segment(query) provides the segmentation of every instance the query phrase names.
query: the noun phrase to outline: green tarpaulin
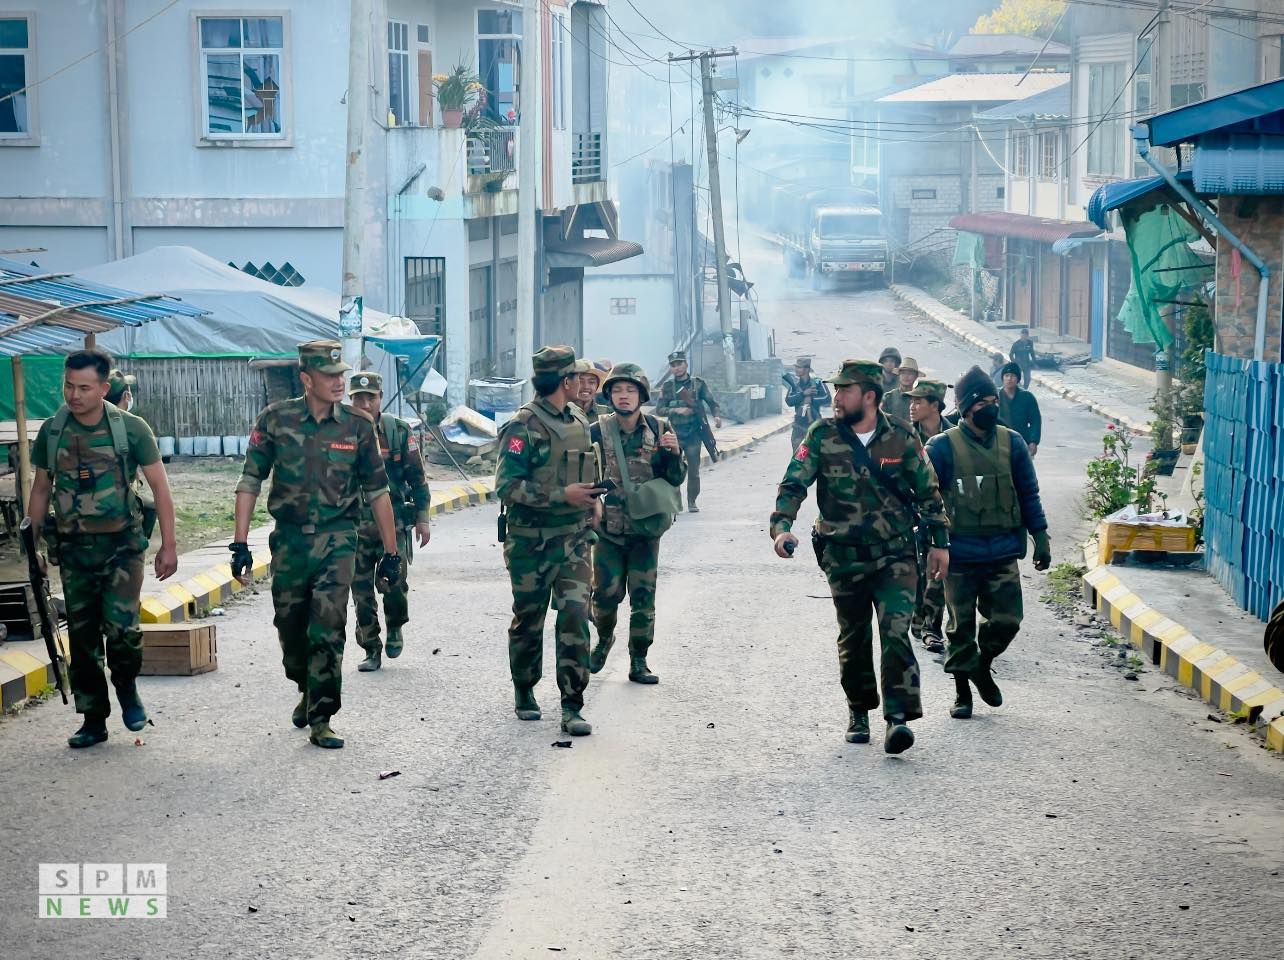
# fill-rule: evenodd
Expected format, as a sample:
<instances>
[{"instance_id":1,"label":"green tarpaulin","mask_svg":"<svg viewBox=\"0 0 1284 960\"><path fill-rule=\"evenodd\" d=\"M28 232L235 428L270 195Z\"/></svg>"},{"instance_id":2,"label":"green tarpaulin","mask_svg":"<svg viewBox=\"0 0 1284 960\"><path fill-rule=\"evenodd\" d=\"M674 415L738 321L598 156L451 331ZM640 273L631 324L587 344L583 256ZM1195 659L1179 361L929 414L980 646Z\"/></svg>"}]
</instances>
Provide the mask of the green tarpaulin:
<instances>
[{"instance_id":1,"label":"green tarpaulin","mask_svg":"<svg viewBox=\"0 0 1284 960\"><path fill-rule=\"evenodd\" d=\"M62 377L64 358L60 356L27 356L22 358L26 403L26 415L28 419L48 419L62 404ZM6 359L0 362L0 420L12 420L16 418L13 390L12 363Z\"/></svg>"},{"instance_id":2,"label":"green tarpaulin","mask_svg":"<svg viewBox=\"0 0 1284 960\"><path fill-rule=\"evenodd\" d=\"M1188 245L1200 239L1200 234L1167 203L1148 208L1126 207L1121 212L1132 264L1132 284L1117 319L1137 344L1155 344L1158 350L1165 350L1175 340L1160 313L1170 311L1181 290L1209 282L1213 276L1213 265L1204 261Z\"/></svg>"}]
</instances>

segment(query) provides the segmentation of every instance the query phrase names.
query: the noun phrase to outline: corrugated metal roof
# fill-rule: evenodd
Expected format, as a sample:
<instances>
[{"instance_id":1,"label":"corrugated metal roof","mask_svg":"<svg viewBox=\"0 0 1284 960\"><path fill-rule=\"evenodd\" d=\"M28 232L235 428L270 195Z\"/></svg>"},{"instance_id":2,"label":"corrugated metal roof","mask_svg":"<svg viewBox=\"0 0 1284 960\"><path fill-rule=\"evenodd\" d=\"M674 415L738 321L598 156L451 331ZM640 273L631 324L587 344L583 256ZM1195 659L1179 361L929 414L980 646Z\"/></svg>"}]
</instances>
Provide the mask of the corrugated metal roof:
<instances>
[{"instance_id":1,"label":"corrugated metal roof","mask_svg":"<svg viewBox=\"0 0 1284 960\"><path fill-rule=\"evenodd\" d=\"M121 326L136 326L155 320L175 316L196 318L208 315L209 311L169 297L129 291L83 280L71 274L49 271L0 258L0 355L13 356L76 345L88 334L108 331ZM24 327L18 333L8 333L14 327ZM26 325L43 316L38 325Z\"/></svg>"},{"instance_id":2,"label":"corrugated metal roof","mask_svg":"<svg viewBox=\"0 0 1284 960\"><path fill-rule=\"evenodd\" d=\"M1108 213L1155 191L1166 191L1175 198L1163 177L1157 176L1112 182L1103 185L1094 192L1087 207L1087 213L1090 221L1103 229L1109 229L1107 217ZM1189 171L1183 171L1177 175L1180 182L1191 183L1191 175Z\"/></svg>"},{"instance_id":3,"label":"corrugated metal roof","mask_svg":"<svg viewBox=\"0 0 1284 960\"><path fill-rule=\"evenodd\" d=\"M957 103L1008 102L1029 97L1067 83L1069 75L1062 73L1029 74L1021 84L1021 74L975 74L953 74L928 80L909 88L880 98L877 102L890 104L903 103Z\"/></svg>"},{"instance_id":4,"label":"corrugated metal roof","mask_svg":"<svg viewBox=\"0 0 1284 960\"><path fill-rule=\"evenodd\" d=\"M595 237L585 237L571 240L558 240L548 243L545 254L546 263L552 267L590 267L601 266L642 255L644 251L642 246L636 242Z\"/></svg>"},{"instance_id":5,"label":"corrugated metal roof","mask_svg":"<svg viewBox=\"0 0 1284 960\"><path fill-rule=\"evenodd\" d=\"M957 230L981 235L1010 237L1050 244L1065 238L1095 236L1101 231L1090 223L1065 221L996 211L983 213L971 213L956 215L950 219L949 226Z\"/></svg>"},{"instance_id":6,"label":"corrugated metal roof","mask_svg":"<svg viewBox=\"0 0 1284 960\"><path fill-rule=\"evenodd\" d=\"M1196 192L1205 194L1245 195L1284 194L1284 137L1249 134L1239 134L1230 136L1214 135L1200 138L1196 148L1192 168Z\"/></svg>"},{"instance_id":7,"label":"corrugated metal roof","mask_svg":"<svg viewBox=\"0 0 1284 960\"><path fill-rule=\"evenodd\" d=\"M1071 105L1071 88L1068 75L1059 75L1065 77L1065 81L1060 85L1036 94L992 108L977 115L977 119L987 121L1040 120L1069 120ZM1025 88L1023 83L1017 90Z\"/></svg>"},{"instance_id":8,"label":"corrugated metal roof","mask_svg":"<svg viewBox=\"0 0 1284 960\"><path fill-rule=\"evenodd\" d=\"M952 59L983 57L1028 56L1032 59L1043 50L1041 59L1070 57L1069 46L1055 42L1049 42L1044 50L1044 39L1019 35L997 34L969 34L961 37L947 52Z\"/></svg>"},{"instance_id":9,"label":"corrugated metal roof","mask_svg":"<svg viewBox=\"0 0 1284 960\"><path fill-rule=\"evenodd\" d=\"M1214 133L1247 133L1284 134L1284 78L1186 106L1157 115L1147 121L1150 142L1156 146L1172 146Z\"/></svg>"}]
</instances>

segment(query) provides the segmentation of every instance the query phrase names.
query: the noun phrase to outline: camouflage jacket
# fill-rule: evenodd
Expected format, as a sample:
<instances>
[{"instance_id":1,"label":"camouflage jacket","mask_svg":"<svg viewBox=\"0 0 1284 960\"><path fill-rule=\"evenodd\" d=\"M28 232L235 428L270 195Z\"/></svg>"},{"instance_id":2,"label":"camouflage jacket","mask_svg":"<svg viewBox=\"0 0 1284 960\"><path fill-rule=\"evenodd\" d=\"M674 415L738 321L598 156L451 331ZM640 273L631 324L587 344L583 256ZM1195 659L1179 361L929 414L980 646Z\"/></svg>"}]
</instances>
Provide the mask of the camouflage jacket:
<instances>
[{"instance_id":1,"label":"camouflage jacket","mask_svg":"<svg viewBox=\"0 0 1284 960\"><path fill-rule=\"evenodd\" d=\"M937 428L934 432L929 433L922 423L914 423L913 426L915 435L925 447L932 437L943 433L951 427L951 424L942 416Z\"/></svg>"},{"instance_id":2,"label":"camouflage jacket","mask_svg":"<svg viewBox=\"0 0 1284 960\"><path fill-rule=\"evenodd\" d=\"M671 452L659 447L659 436L670 431L667 423L654 417L643 415L632 432L621 431L621 439L631 479L639 485L656 478L663 478L676 488L685 480L687 469L681 450ZM617 490L604 499L603 530L611 537L638 535L626 511L622 495ZM604 417L591 428L592 441L602 449L604 476L621 485L620 466L617 462L612 441L605 428L615 417Z\"/></svg>"},{"instance_id":3,"label":"camouflage jacket","mask_svg":"<svg viewBox=\"0 0 1284 960\"><path fill-rule=\"evenodd\" d=\"M506 506L509 532L518 532L521 528L552 529L587 524L593 511L572 507L565 501L564 486L574 482L592 482L597 476L596 460L571 477L568 467L558 472L558 479L552 482L541 481L541 477L555 472L548 469L553 450L553 443L548 427L531 408L540 404L546 413L568 424L579 420L587 437L588 425L581 410L572 403L559 412L545 398L538 398L520 408L501 433L496 474L496 497Z\"/></svg>"},{"instance_id":4,"label":"camouflage jacket","mask_svg":"<svg viewBox=\"0 0 1284 960\"><path fill-rule=\"evenodd\" d=\"M417 439L409 423L402 419L386 413L379 417L377 431L378 440L387 475L395 521L400 526L430 522L431 493ZM363 510L363 520L373 521L371 509L367 504Z\"/></svg>"},{"instance_id":5,"label":"camouflage jacket","mask_svg":"<svg viewBox=\"0 0 1284 960\"><path fill-rule=\"evenodd\" d=\"M775 512L771 515L770 532L773 538L791 529L809 487L816 482L819 515L814 528L819 536L838 543L879 550L902 538L908 546L915 524L920 523L929 529L934 545L948 545L948 522L934 472L919 442L905 426L880 414L875 432L866 448L870 462L880 475L875 480L868 466L855 467L852 449L834 418L825 418L812 425L796 451L779 486Z\"/></svg>"},{"instance_id":6,"label":"camouflage jacket","mask_svg":"<svg viewBox=\"0 0 1284 960\"><path fill-rule=\"evenodd\" d=\"M889 415L904 421L910 421L909 405L911 399L907 392L898 387L885 392L883 398L881 406L883 411Z\"/></svg>"},{"instance_id":7,"label":"camouflage jacket","mask_svg":"<svg viewBox=\"0 0 1284 960\"><path fill-rule=\"evenodd\" d=\"M359 521L362 493L369 502L388 492L388 480L375 429L370 419L345 404L334 404L329 415L318 422L310 412L304 397L273 403L260 414L252 433L237 491L259 495L263 481L272 476L267 510L278 523L292 525L332 525Z\"/></svg>"},{"instance_id":8,"label":"camouflage jacket","mask_svg":"<svg viewBox=\"0 0 1284 960\"><path fill-rule=\"evenodd\" d=\"M656 413L669 419L680 440L690 442L700 435L701 423L704 418L702 406L707 406L709 413L716 417L719 413L719 407L706 382L698 376L689 376L682 381L668 380L663 384L655 407ZM692 413L674 413L675 407L688 407Z\"/></svg>"}]
</instances>

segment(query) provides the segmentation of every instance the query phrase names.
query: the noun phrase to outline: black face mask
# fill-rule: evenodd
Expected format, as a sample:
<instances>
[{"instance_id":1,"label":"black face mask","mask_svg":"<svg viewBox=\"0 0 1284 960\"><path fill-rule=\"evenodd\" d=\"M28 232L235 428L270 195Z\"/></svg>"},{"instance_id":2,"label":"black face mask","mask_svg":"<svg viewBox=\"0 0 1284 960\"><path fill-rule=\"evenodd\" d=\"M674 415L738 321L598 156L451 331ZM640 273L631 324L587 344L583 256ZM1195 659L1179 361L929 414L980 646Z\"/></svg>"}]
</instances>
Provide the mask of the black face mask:
<instances>
[{"instance_id":1,"label":"black face mask","mask_svg":"<svg viewBox=\"0 0 1284 960\"><path fill-rule=\"evenodd\" d=\"M976 411L972 415L972 419L976 427L985 432L988 432L996 427L999 419L999 410L997 404L990 404Z\"/></svg>"}]
</instances>

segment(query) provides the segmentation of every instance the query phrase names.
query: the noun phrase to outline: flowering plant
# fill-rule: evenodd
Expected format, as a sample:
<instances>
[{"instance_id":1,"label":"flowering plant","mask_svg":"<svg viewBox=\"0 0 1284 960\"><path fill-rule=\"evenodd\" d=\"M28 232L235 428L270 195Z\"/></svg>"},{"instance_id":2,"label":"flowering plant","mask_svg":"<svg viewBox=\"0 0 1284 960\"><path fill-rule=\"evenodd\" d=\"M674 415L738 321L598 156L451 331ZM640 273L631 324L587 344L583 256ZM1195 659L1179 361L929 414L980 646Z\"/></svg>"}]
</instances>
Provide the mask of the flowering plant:
<instances>
[{"instance_id":1,"label":"flowering plant","mask_svg":"<svg viewBox=\"0 0 1284 960\"><path fill-rule=\"evenodd\" d=\"M485 89L479 77L467 65L457 65L449 73L434 75L433 82L437 99L443 111L464 111L474 103Z\"/></svg>"},{"instance_id":2,"label":"flowering plant","mask_svg":"<svg viewBox=\"0 0 1284 960\"><path fill-rule=\"evenodd\" d=\"M1130 462L1131 440L1126 431L1118 429L1111 422L1102 438L1103 452L1087 463L1084 502L1086 511L1092 519L1101 519L1133 503L1140 512L1147 512L1151 507L1155 493L1155 478L1151 467L1133 467Z\"/></svg>"}]
</instances>

